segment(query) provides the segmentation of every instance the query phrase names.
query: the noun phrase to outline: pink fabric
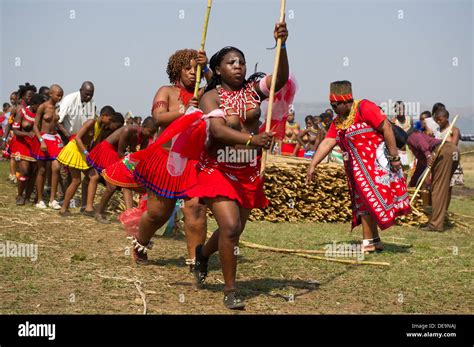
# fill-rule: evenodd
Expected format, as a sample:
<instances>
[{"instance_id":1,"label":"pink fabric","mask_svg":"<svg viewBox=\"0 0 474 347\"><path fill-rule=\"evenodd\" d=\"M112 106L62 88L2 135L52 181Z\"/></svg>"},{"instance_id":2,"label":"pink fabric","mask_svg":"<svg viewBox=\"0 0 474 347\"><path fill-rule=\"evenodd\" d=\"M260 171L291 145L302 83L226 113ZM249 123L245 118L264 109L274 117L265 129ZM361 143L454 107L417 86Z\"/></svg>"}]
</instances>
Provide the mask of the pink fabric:
<instances>
[{"instance_id":1,"label":"pink fabric","mask_svg":"<svg viewBox=\"0 0 474 347\"><path fill-rule=\"evenodd\" d=\"M287 82L282 89L279 90L275 95L273 103L272 114L271 126L270 127L271 131L276 132L275 137L282 140L285 136L286 121L288 116L289 110L290 105L292 105L295 95L297 91L297 84L294 75L290 74L289 78ZM268 100L264 100L261 105L262 114L266 115L268 108ZM266 116L264 122L258 131L264 132L266 127Z\"/></svg>"},{"instance_id":2,"label":"pink fabric","mask_svg":"<svg viewBox=\"0 0 474 347\"><path fill-rule=\"evenodd\" d=\"M193 107L188 109L185 115L181 116L171 123L152 144L148 146L144 149L131 154L130 155L130 161L136 164L140 161L148 158L152 152L174 138L178 134L182 132L191 125L202 117L202 111L199 110Z\"/></svg>"},{"instance_id":3,"label":"pink fabric","mask_svg":"<svg viewBox=\"0 0 474 347\"><path fill-rule=\"evenodd\" d=\"M267 97L269 96L270 92L269 88L268 87L267 82L268 76L265 76L265 78L262 78L259 83L259 86L262 93Z\"/></svg>"},{"instance_id":4,"label":"pink fabric","mask_svg":"<svg viewBox=\"0 0 474 347\"><path fill-rule=\"evenodd\" d=\"M168 126L153 144L144 149L134 153L130 154L129 159L134 165L138 165L138 162L147 158L155 151L164 144L172 139L172 144L169 153L167 164L167 170L171 176L180 176L184 171L188 159L198 160L208 138L208 132L206 120L210 118L217 117L225 118L224 110L218 109L214 110L205 116L201 110L194 107L190 107L185 114L174 121Z\"/></svg>"},{"instance_id":5,"label":"pink fabric","mask_svg":"<svg viewBox=\"0 0 474 347\"><path fill-rule=\"evenodd\" d=\"M204 150L205 144L209 138L207 122L208 118L217 118L215 117L225 118L225 112L221 109L216 109L206 115L199 109L191 107L185 115L189 120L182 117L176 120L167 129L167 136L176 133L173 137L171 148L169 154L167 165L167 169L171 176L180 176L183 172L186 166L188 159L198 160L201 154ZM190 124L185 128L180 123Z\"/></svg>"},{"instance_id":6,"label":"pink fabric","mask_svg":"<svg viewBox=\"0 0 474 347\"><path fill-rule=\"evenodd\" d=\"M140 198L139 205L140 206L127 210L120 214L118 218L124 228L126 232L127 236L138 236L140 220L143 214L147 208L147 202L148 198L147 193Z\"/></svg>"}]
</instances>

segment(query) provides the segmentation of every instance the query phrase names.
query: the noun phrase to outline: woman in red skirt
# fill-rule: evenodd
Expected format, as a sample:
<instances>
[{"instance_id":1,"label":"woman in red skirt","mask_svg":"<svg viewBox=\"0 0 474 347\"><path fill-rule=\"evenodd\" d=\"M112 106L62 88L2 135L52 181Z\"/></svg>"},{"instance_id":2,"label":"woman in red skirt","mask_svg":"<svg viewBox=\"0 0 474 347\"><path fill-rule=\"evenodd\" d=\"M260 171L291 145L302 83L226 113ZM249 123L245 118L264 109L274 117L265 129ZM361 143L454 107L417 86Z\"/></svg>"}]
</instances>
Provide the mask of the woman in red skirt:
<instances>
[{"instance_id":1,"label":"woman in red skirt","mask_svg":"<svg viewBox=\"0 0 474 347\"><path fill-rule=\"evenodd\" d=\"M2 156L10 161L10 168L9 181L15 184L17 183L16 171L16 163L15 158L11 157L9 149L11 141L13 136L12 131L12 127L16 113L16 110L18 102L18 93L19 92L15 91L10 94L10 100L11 106L8 112L9 118L8 116L8 121L4 130L4 135L2 143L2 146L0 146L0 149L2 149Z\"/></svg>"},{"instance_id":2,"label":"woman in red skirt","mask_svg":"<svg viewBox=\"0 0 474 347\"><path fill-rule=\"evenodd\" d=\"M135 125L127 125L119 129L113 133L104 141L92 150L87 160L90 165L95 168L106 181L106 189L102 195L99 205L95 214L95 219L104 224L108 224L111 222L104 217L105 210L110 199L118 188L122 186L126 210L133 208L133 198L132 189L137 191L142 194L147 191L134 179L133 174L126 166L127 160L123 161L127 148L130 153L136 152L137 148L145 149L151 139L155 134L157 129L156 124L152 117L147 117L143 122L143 126Z\"/></svg>"},{"instance_id":3,"label":"woman in red skirt","mask_svg":"<svg viewBox=\"0 0 474 347\"><path fill-rule=\"evenodd\" d=\"M188 188L195 185L196 173L193 161L188 161L182 175L171 175L167 168L171 140L162 145L149 147L149 148L130 155L130 166L135 166L134 175L138 182L144 185L148 191L147 211L143 214L140 222L138 234L131 237L134 247L132 255L136 262L145 262L147 258L147 250L152 247L151 239L155 232L168 221L175 207L177 199L186 198L183 211L185 220L185 231L189 257L187 263L192 268L194 261L194 253L196 245L205 241L207 228L206 221L206 207L196 199L187 199L185 193ZM199 63L203 68L204 77L209 81L213 73L207 68L207 58L205 53L190 49L184 49L176 52L170 57L167 68L167 72L171 85L161 87L157 92L153 101L152 112L153 117L162 131L178 118L184 115L187 109L193 106L197 107L198 99L193 96L194 87L196 82L196 70ZM201 89L199 96L203 93Z\"/></svg>"},{"instance_id":4,"label":"woman in red skirt","mask_svg":"<svg viewBox=\"0 0 474 347\"><path fill-rule=\"evenodd\" d=\"M92 181L92 177L97 175L96 171L88 165L86 159L92 149L106 138L123 123L123 118L120 114L122 120L117 123L112 122L115 112L112 106L104 106L100 111L100 115L98 119L90 119L85 122L79 130L75 137L69 141L67 145L62 149L57 158L58 162L67 168L71 174L72 180L65 192L63 204L59 212L60 216L65 217L71 216L69 209L69 203L77 190L81 182L81 171L90 179L87 190L83 190L82 206L79 212L87 216L94 217L94 208L93 206L97 180Z\"/></svg>"},{"instance_id":5,"label":"woman in red skirt","mask_svg":"<svg viewBox=\"0 0 474 347\"><path fill-rule=\"evenodd\" d=\"M236 250L239 243L239 238L244 229L252 208L264 208L268 203L263 191L263 179L259 176L261 148L269 148L272 141L273 133L259 133L260 105L262 100L268 97L272 76L268 76L257 82L251 77L246 81L246 64L244 55L239 49L232 47L225 47L213 56L210 64L214 77L200 103L200 107L205 114L216 113L209 118L210 139L198 165L197 185L187 192L187 196L203 198L215 217L219 227L205 245L198 245L196 249L196 263L194 272L199 285L206 279L208 258L218 250L224 278L224 305L230 309L241 309L245 306L242 298L237 294L235 281L237 264ZM285 44L288 34L285 23L279 23L275 26L274 39L281 38L283 42L276 83L276 91L280 90L288 80L289 70Z\"/></svg>"},{"instance_id":6,"label":"woman in red skirt","mask_svg":"<svg viewBox=\"0 0 474 347\"><path fill-rule=\"evenodd\" d=\"M63 143L61 138L56 129L59 128L64 131L63 127L59 122L59 116L56 112L56 104L62 99L63 93L63 89L58 85L51 85L49 92L50 98L39 107L37 113L35 120L34 130L38 140L32 150L32 155L37 161L37 166L38 170L36 182L36 187L38 199L36 207L43 209L49 207L59 211L61 207L55 199L58 185L60 166L56 159L63 147ZM46 172L48 162L51 162L51 192L48 207L43 200L43 195Z\"/></svg>"},{"instance_id":7,"label":"woman in red skirt","mask_svg":"<svg viewBox=\"0 0 474 347\"><path fill-rule=\"evenodd\" d=\"M18 189L18 194L16 200L16 205L24 205L29 199L34 187L35 175L35 166L31 165L37 161L31 156L31 151L35 144L36 138L33 129L37 109L44 100L41 95L35 93L37 87L27 84L24 86L20 86L19 92L20 102L20 106L18 106L14 122L12 125L14 135L9 148L10 154L18 163L17 167L19 174L17 183Z\"/></svg>"},{"instance_id":8,"label":"woman in red skirt","mask_svg":"<svg viewBox=\"0 0 474 347\"><path fill-rule=\"evenodd\" d=\"M86 156L86 162L91 168L89 175L90 181L88 187L87 202L85 211L87 216L96 217L93 206L98 184L100 179L102 170L120 160L118 152L118 142L112 141L113 137L112 135L121 129L125 121L123 115L117 111L112 114L111 121L103 140L101 139L93 143L91 151Z\"/></svg>"},{"instance_id":9,"label":"woman in red skirt","mask_svg":"<svg viewBox=\"0 0 474 347\"><path fill-rule=\"evenodd\" d=\"M112 114L111 123L110 129L114 129L109 136L108 136L102 141L94 146L86 158L87 164L92 167L97 171L99 176L105 168L115 163L120 160L118 149L119 144L118 141L114 135L118 135L124 123L124 118L121 113L116 112Z\"/></svg>"}]
</instances>

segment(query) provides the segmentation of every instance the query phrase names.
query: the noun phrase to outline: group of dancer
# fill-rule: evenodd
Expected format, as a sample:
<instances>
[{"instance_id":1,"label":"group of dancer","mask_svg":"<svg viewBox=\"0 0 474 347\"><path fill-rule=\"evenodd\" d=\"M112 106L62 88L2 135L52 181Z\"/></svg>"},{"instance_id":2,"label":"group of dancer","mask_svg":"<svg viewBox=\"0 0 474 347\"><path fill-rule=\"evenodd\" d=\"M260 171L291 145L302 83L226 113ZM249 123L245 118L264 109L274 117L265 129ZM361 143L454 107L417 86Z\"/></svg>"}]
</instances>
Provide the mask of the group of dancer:
<instances>
[{"instance_id":1,"label":"group of dancer","mask_svg":"<svg viewBox=\"0 0 474 347\"><path fill-rule=\"evenodd\" d=\"M230 309L241 309L246 305L236 286L236 276L239 239L253 208L263 208L269 205L263 190L264 178L260 174L262 151L270 148L274 139L274 132L259 132L262 101L268 98L274 77L276 93L289 81L289 66L285 43L289 34L283 21L274 27L274 38L282 41L277 77L260 73L247 77L245 54L237 48L228 46L221 49L208 60L205 52L188 49L177 50L169 59L167 72L171 85L159 87L152 104L152 116L145 119L141 125L124 125L124 117L110 106L103 106L98 117L86 118L72 134L73 125L65 127L55 107L64 94L59 85L51 86L47 102L37 93L33 85L21 86L11 113L14 117L11 126L14 136L9 142L8 154L18 159L18 205L23 205L30 197L35 182L39 209L47 204L42 201L46 167L51 162L51 194L48 206L58 210L61 216L70 217L69 203L83 180L81 213L94 217L100 222L107 223L105 212L108 201L117 189L123 189L127 210L133 206L131 189L148 196L146 208L139 221L138 231L130 235L133 248L132 257L139 264L146 263L154 234L172 215L177 199L184 199L185 232L189 259L196 283L202 288L208 274L209 257L218 252L224 279L224 305ZM343 151L353 209L353 227L362 223L364 252L380 251L384 248L377 230L393 226L396 217L410 212L407 190L394 135L389 121L376 105L367 100L353 100L351 82L340 81L330 84L330 103L336 115L325 136L318 145L308 172L308 182L313 178L317 166L337 143ZM228 148L257 153L257 166L252 162L231 162L219 160L218 152ZM70 179L64 190L64 200L61 206L56 199L58 182L62 181L59 172L61 168L67 169ZM86 81L77 95L80 107L91 100L94 86ZM206 209L211 211L219 226L208 240ZM202 68L207 84L194 95L198 65ZM98 183L103 179L107 188L95 210L94 201Z\"/></svg>"},{"instance_id":2,"label":"group of dancer","mask_svg":"<svg viewBox=\"0 0 474 347\"><path fill-rule=\"evenodd\" d=\"M204 284L208 271L208 261L211 255L218 251L224 278L224 305L230 309L241 309L246 305L237 291L236 284L237 254L235 250L252 208L264 208L268 203L263 192L263 181L260 175L260 154L256 166L249 162L232 163L217 160L217 152L227 147L247 151L260 151L270 147L273 137L272 131L259 133L260 103L268 97L272 79L272 75L255 74L246 79L246 64L244 52L234 47L224 47L212 56L207 68L207 60L201 51L185 50L176 52L182 56L175 62L180 65L180 74L170 75L170 82L174 85L159 88L153 103L153 115L160 128L160 134L157 141L147 149L129 157L135 167L134 175L150 192L146 210L141 219L138 233L131 238L134 246L133 256L138 262L147 260L147 252L152 246L151 237L169 218L174 208L176 199L185 198L184 209L185 231L190 260L194 259L193 270L197 284ZM280 90L288 80L289 72L285 43L288 35L285 23L277 23L273 37L282 39L283 45L275 90ZM200 90L197 98L193 95L197 64L201 64L207 80L207 86ZM206 243L207 224L206 219L206 207L211 210L219 227Z\"/></svg>"},{"instance_id":3,"label":"group of dancer","mask_svg":"<svg viewBox=\"0 0 474 347\"><path fill-rule=\"evenodd\" d=\"M305 122L305 128L301 129L299 124L295 120L295 111L291 108L289 111L288 117L286 123L285 135L277 147L278 150L273 149L273 153L294 156L303 156L311 159L317 148L325 136L334 116L332 110L328 109L323 113L319 115L307 115L304 120Z\"/></svg>"},{"instance_id":4,"label":"group of dancer","mask_svg":"<svg viewBox=\"0 0 474 347\"><path fill-rule=\"evenodd\" d=\"M137 263L146 263L153 235L171 216L177 199L184 199L185 232L191 267L198 284L202 285L206 279L208 258L218 250L224 278L224 305L231 309L242 309L245 305L236 288L237 255L235 250L252 208L264 208L268 203L263 192L263 180L260 176L260 157L262 149L269 149L273 139L273 132L259 132L262 101L268 97L272 79L272 75L256 74L247 78L245 54L236 47L225 47L211 57L209 63L205 52L188 49L177 50L169 59L167 71L171 84L158 89L152 104L152 117L145 119L141 125L124 125L124 117L110 106L103 107L98 116L75 117L65 124L62 107L63 90L57 83L49 88L47 99L36 92L36 87L29 84L20 87L17 102L12 95L10 112L11 120L3 135L4 153L14 159L13 173L17 179L18 191L16 202L20 207L29 201L36 185L35 207L58 209L61 216L70 217L70 202L82 182L82 214L96 218L100 222L107 223L105 212L108 201L118 188L123 189L127 209L134 205L128 188L148 195L146 209L140 219L138 232L132 236L133 257ZM288 80L289 70L285 44L288 34L285 23L278 23L274 30L274 39L281 38L283 44L275 91L280 90ZM217 160L217 152L225 147L258 152L258 165L247 162L231 163ZM92 82L85 82L76 96L67 96L68 100L77 97L79 108L91 101L94 91ZM219 227L206 243L207 226L206 211L208 207L214 215ZM194 97L194 89L198 64L201 68L208 84ZM98 206L93 208L98 182L105 181L106 188ZM43 201L46 176L51 176L51 190L48 204ZM190 153L186 159L183 152L177 153L180 143L186 143ZM62 186L63 198L62 204L57 200L58 186ZM66 169L68 179L63 180L60 171Z\"/></svg>"},{"instance_id":5,"label":"group of dancer","mask_svg":"<svg viewBox=\"0 0 474 347\"><path fill-rule=\"evenodd\" d=\"M106 194L117 189L113 184L113 177L106 182L107 189L101 200L100 208L94 212L94 200L100 175L105 168L122 160L127 152L133 152L140 148L146 148L157 129L152 117L145 119L141 125L124 125L124 117L110 106L106 106L101 109L99 117L88 120L80 126L76 134L70 134L60 121L57 106L63 96L63 89L57 84L52 85L46 95L36 93L36 87L27 83L19 88L17 102L12 92L11 100L12 106L7 114L9 119L2 141L3 154L11 163L10 180L17 183L17 192L16 205L22 206L30 202L32 193L36 190L34 201L35 206L40 209L51 208L59 211L60 216L66 217L72 215L69 211L70 202L81 183L81 173L85 175L83 182L81 213L95 217L100 222L108 223L104 216L104 212L111 194ZM46 176L50 179L49 203L44 202L44 191ZM131 195L124 191L126 206L132 208ZM63 203L58 202L58 186L62 186ZM61 167L65 171L66 175L64 182L60 174ZM106 174L101 176L107 178Z\"/></svg>"}]
</instances>

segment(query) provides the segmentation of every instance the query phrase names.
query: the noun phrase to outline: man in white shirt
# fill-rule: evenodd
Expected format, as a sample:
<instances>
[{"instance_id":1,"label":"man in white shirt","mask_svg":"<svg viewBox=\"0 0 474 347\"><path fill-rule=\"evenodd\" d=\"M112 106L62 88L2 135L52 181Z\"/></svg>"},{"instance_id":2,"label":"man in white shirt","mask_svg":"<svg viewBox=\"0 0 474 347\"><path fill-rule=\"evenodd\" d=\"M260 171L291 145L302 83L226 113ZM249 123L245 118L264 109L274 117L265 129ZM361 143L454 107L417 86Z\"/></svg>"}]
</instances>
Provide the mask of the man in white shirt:
<instances>
[{"instance_id":1,"label":"man in white shirt","mask_svg":"<svg viewBox=\"0 0 474 347\"><path fill-rule=\"evenodd\" d=\"M93 99L94 91L94 87L93 82L87 81L82 84L80 91L69 94L64 97L59 105L59 121L69 133L64 135L69 137L73 134L76 134L78 131L86 121L95 117L95 104Z\"/></svg>"}]
</instances>

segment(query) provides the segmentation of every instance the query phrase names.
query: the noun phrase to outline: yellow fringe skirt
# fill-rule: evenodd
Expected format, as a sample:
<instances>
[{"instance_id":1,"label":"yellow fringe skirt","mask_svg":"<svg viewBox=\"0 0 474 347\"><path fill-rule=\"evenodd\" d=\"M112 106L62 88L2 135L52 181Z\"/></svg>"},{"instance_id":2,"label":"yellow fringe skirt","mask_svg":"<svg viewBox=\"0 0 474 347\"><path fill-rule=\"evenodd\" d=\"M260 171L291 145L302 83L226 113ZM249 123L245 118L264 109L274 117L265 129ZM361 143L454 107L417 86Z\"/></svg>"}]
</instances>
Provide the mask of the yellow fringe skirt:
<instances>
[{"instance_id":1,"label":"yellow fringe skirt","mask_svg":"<svg viewBox=\"0 0 474 347\"><path fill-rule=\"evenodd\" d=\"M85 155L80 151L75 140L72 140L62 149L56 160L64 166L80 170L87 170L91 167L87 164Z\"/></svg>"}]
</instances>

